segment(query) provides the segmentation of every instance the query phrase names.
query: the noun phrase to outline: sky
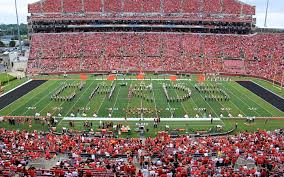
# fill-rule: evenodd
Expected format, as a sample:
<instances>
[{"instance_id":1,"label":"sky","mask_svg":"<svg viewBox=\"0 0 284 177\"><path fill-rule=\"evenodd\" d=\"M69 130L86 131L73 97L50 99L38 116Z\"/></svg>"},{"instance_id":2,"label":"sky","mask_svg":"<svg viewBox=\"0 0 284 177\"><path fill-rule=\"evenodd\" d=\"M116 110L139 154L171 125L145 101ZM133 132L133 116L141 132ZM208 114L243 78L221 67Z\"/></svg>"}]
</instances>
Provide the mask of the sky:
<instances>
[{"instance_id":1,"label":"sky","mask_svg":"<svg viewBox=\"0 0 284 177\"><path fill-rule=\"evenodd\" d=\"M267 22L267 26L270 27L284 28L284 0L270 0L269 12ZM14 0L0 0L0 24L6 23L4 24L16 23L16 17L14 9ZM240 0L242 1L252 5L256 5L256 10L257 26L262 27L264 26L265 13L266 7L266 1L268 0ZM27 23L27 18L28 12L27 4L30 3L38 1L39 0L17 0L18 4L18 7L19 19L21 23Z\"/></svg>"}]
</instances>

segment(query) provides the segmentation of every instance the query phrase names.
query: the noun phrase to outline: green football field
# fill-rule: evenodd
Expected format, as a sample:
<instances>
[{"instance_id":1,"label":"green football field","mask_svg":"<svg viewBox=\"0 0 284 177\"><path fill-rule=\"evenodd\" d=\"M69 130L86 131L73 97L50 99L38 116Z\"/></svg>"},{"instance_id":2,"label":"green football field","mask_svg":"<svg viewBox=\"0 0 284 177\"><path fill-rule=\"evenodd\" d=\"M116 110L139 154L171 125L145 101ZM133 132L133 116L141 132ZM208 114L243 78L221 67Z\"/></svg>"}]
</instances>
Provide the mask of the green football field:
<instances>
[{"instance_id":1,"label":"green football field","mask_svg":"<svg viewBox=\"0 0 284 177\"><path fill-rule=\"evenodd\" d=\"M19 85L20 85L27 81L27 78L17 79L14 77L8 74L4 73L0 73L0 85L2 86L2 90L4 94L5 93Z\"/></svg>"},{"instance_id":2,"label":"green football field","mask_svg":"<svg viewBox=\"0 0 284 177\"><path fill-rule=\"evenodd\" d=\"M163 121L158 125L158 128L154 128L152 122L148 122L145 127L149 129L149 131L145 133L145 137L155 137L159 131L165 131L167 125L171 131L177 129L183 129L185 130L177 133L182 134L188 134L186 133L192 134L198 131L202 131L217 132L215 128L217 124L218 125L222 125L224 128L222 132L230 130L234 128L236 122L238 123L238 127L233 133L246 131L253 132L257 131L259 129L270 131L274 131L274 130L279 128L283 128L284 120L270 120L267 122L263 119L258 119L253 123L249 124L243 119L234 119L236 118L229 119L225 118L220 121L214 121L212 125L209 121L196 121L172 122L174 121L169 122ZM48 126L37 121L33 120L32 128L26 123L18 123L12 126L7 123L9 122L1 122L0 127L4 127L8 129L15 130L26 130L31 131L35 130L48 131ZM70 127L68 121L60 121L57 127L57 131L61 132L62 128L65 127L69 129L82 131L83 130L88 130L90 129L83 126L83 121L74 121L74 127ZM116 123L118 123L129 126L133 130L129 133L121 133L120 137L139 137L139 133L134 130L138 128L137 124L136 126L137 121L121 121ZM95 131L99 131L99 121L89 121L93 123L93 125L91 128Z\"/></svg>"},{"instance_id":3,"label":"green football field","mask_svg":"<svg viewBox=\"0 0 284 177\"><path fill-rule=\"evenodd\" d=\"M171 128L183 128L189 131L192 129L208 129L213 125L209 122L199 121L191 122L175 121L175 118L182 118L187 114L189 118L201 117L209 117L209 113L212 117L218 117L222 114L225 118L218 121L214 122L213 126L218 125L223 125L226 129L230 129L234 124L235 120L230 119L226 120L229 114L236 118L240 114L244 117L284 117L284 113L253 93L236 83L233 78L225 81L204 81L205 91L200 93L195 87L198 83L196 77L182 77L175 81L168 80L168 76L164 76L148 77L144 80L136 80L135 76L121 77L117 77L117 80L111 81L106 80L106 77L100 77L89 76L88 80L84 81L80 81L79 76L71 76L64 78L61 76L50 78L44 77L50 79L43 84L17 100L0 111L0 116L33 116L38 113L41 116L45 116L49 113L58 118L59 122L58 128L68 125L68 121L64 121L64 117L70 117L91 118L95 115L99 118L130 118L151 118L155 117L168 118L173 118L168 122L164 122L165 125L171 125ZM209 101L207 97L217 98L221 98L224 93L230 100L213 99ZM166 90L169 98L176 100L168 102L163 86L164 85L168 86ZM77 129L84 129L82 120L77 121ZM67 98L75 93L75 98L67 102ZM273 127L277 127L283 121L277 121ZM190 90L190 98L185 98L188 90ZM269 87L267 82L263 87ZM177 101L178 98L184 98L185 99ZM99 124L94 119L94 124ZM259 125L265 125L262 121ZM259 127L254 125L253 129ZM80 90L80 85L84 86ZM135 125L135 121L130 124ZM92 93L95 93L92 98ZM222 92L216 92L222 90Z\"/></svg>"}]
</instances>

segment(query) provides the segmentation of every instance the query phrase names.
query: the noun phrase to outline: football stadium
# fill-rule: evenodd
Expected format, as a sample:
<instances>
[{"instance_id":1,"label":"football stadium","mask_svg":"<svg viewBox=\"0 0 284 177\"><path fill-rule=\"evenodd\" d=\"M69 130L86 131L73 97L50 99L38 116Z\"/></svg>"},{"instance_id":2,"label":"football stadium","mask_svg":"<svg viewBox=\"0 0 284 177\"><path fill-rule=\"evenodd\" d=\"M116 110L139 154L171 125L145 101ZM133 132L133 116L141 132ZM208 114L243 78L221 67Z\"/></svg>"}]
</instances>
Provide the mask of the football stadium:
<instances>
[{"instance_id":1,"label":"football stadium","mask_svg":"<svg viewBox=\"0 0 284 177\"><path fill-rule=\"evenodd\" d=\"M0 176L15 176L118 177L166 177L253 176L257 177L274 176L284 176L284 30L272 28L259 28L256 24L256 7L237 0L42 0L28 4L28 45L26 65L21 62L23 51L12 65L24 75L20 77L6 71L0 74ZM19 35L19 44L22 51L21 35Z\"/></svg>"}]
</instances>

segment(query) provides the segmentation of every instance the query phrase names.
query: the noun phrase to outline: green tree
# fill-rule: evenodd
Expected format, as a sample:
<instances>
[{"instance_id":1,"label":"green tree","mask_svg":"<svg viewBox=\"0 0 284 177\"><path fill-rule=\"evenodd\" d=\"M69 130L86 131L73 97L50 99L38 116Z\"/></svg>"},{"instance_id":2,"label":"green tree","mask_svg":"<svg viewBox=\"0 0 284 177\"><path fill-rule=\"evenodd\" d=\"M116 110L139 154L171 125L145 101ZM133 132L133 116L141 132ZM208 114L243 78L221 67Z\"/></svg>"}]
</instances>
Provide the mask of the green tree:
<instances>
[{"instance_id":1,"label":"green tree","mask_svg":"<svg viewBox=\"0 0 284 177\"><path fill-rule=\"evenodd\" d=\"M15 47L16 45L16 41L12 40L11 40L9 44L9 47Z\"/></svg>"},{"instance_id":2,"label":"green tree","mask_svg":"<svg viewBox=\"0 0 284 177\"><path fill-rule=\"evenodd\" d=\"M10 39L12 40L18 40L18 36L15 36Z\"/></svg>"},{"instance_id":3,"label":"green tree","mask_svg":"<svg viewBox=\"0 0 284 177\"><path fill-rule=\"evenodd\" d=\"M1 40L0 43L0 47L5 47L5 45Z\"/></svg>"},{"instance_id":4,"label":"green tree","mask_svg":"<svg viewBox=\"0 0 284 177\"><path fill-rule=\"evenodd\" d=\"M0 24L0 35L11 35L15 34L14 35L18 33L17 30L17 25L15 24ZM27 24L20 24L20 31L21 35L27 35L28 31Z\"/></svg>"}]
</instances>

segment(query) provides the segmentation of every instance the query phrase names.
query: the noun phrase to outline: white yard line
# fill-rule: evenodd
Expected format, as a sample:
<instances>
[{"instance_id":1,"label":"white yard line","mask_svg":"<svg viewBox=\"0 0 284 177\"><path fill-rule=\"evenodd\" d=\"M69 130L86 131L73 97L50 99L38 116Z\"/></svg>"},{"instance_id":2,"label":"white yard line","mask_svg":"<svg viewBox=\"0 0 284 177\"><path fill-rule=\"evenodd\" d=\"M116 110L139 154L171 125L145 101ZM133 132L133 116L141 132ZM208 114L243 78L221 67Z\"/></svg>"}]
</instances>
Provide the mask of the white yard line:
<instances>
[{"instance_id":1,"label":"white yard line","mask_svg":"<svg viewBox=\"0 0 284 177\"><path fill-rule=\"evenodd\" d=\"M129 107L130 100L131 100L133 96L132 94L131 98L128 99L127 107L126 107L125 112L126 114L126 111ZM129 93L129 89L130 89L132 85L132 81L131 80L130 85L128 89L128 93ZM127 115L124 116L127 118Z\"/></svg>"},{"instance_id":2,"label":"white yard line","mask_svg":"<svg viewBox=\"0 0 284 177\"><path fill-rule=\"evenodd\" d=\"M276 93L275 93L272 91L267 89L261 85L251 80L251 82L252 82L257 85L264 89L277 96L283 99L284 99L284 98ZM281 90L281 89L280 88L280 90Z\"/></svg>"},{"instance_id":3,"label":"white yard line","mask_svg":"<svg viewBox=\"0 0 284 177\"><path fill-rule=\"evenodd\" d=\"M192 99L192 101L196 108L198 108L197 104L195 102L192 95L191 95L189 99ZM197 112L200 113L199 109ZM193 90L191 90L193 95ZM194 86L192 85L194 90ZM209 105L210 108L210 105ZM217 113L216 116L217 116ZM190 83L190 82L189 82ZM191 85L191 84L190 85ZM208 103L207 103L208 104Z\"/></svg>"},{"instance_id":4,"label":"white yard line","mask_svg":"<svg viewBox=\"0 0 284 177\"><path fill-rule=\"evenodd\" d=\"M218 115L215 110L216 109L213 109L207 101L205 101L204 96L203 98L202 94L197 91L198 93L202 98L210 108L215 114L217 117ZM190 82L188 83L193 87L191 88L195 89L193 84L192 86ZM194 103L196 106L197 108L197 105L195 103L193 98L192 98ZM193 91L192 92L193 94ZM191 95L191 97L192 97L192 96Z\"/></svg>"},{"instance_id":5,"label":"white yard line","mask_svg":"<svg viewBox=\"0 0 284 177\"><path fill-rule=\"evenodd\" d=\"M62 107L62 106L65 102L66 101L62 101L62 103L57 107ZM57 126L61 124L60 123L63 121L63 117L61 120L57 125ZM51 115L53 115L56 111L57 110L54 110ZM73 84L75 81L72 82L72 83ZM78 100L77 99L77 101L78 101Z\"/></svg>"},{"instance_id":6,"label":"white yard line","mask_svg":"<svg viewBox=\"0 0 284 177\"><path fill-rule=\"evenodd\" d=\"M240 101L243 103L244 103L244 106L245 104L248 108L251 106L249 105L243 101L243 100L238 97L240 96L235 95L234 92L231 91L231 90L226 87L224 87L228 89L225 90L227 90L233 95ZM260 114L254 110L252 111L254 112L258 115L260 116ZM242 111L241 110L240 108L239 110L245 115L246 114ZM232 102L235 106L237 105ZM258 103L257 105L259 106ZM231 101L231 100L230 99L230 101Z\"/></svg>"},{"instance_id":7,"label":"white yard line","mask_svg":"<svg viewBox=\"0 0 284 177\"><path fill-rule=\"evenodd\" d=\"M90 84L81 95L76 101L71 108L67 111L67 116L70 112L75 106L82 97L87 91L91 86L93 84Z\"/></svg>"},{"instance_id":8,"label":"white yard line","mask_svg":"<svg viewBox=\"0 0 284 177\"><path fill-rule=\"evenodd\" d=\"M91 102L91 101L90 99L85 107L87 108ZM93 82L89 85L93 85L95 82L95 80L93 80Z\"/></svg>"},{"instance_id":9,"label":"white yard line","mask_svg":"<svg viewBox=\"0 0 284 177\"><path fill-rule=\"evenodd\" d=\"M105 96L100 105L96 112L98 113L96 114L99 114L99 110L100 110L107 96L107 94L105 94ZM112 85L114 81L112 81L112 84L110 85Z\"/></svg>"},{"instance_id":10,"label":"white yard line","mask_svg":"<svg viewBox=\"0 0 284 177\"><path fill-rule=\"evenodd\" d=\"M251 101L261 108L267 112L272 116L274 115L269 111L264 108L258 104L253 100L249 98L246 94L240 93L249 99ZM249 107L251 106L247 104L241 99L240 99L243 103ZM247 90L254 94L254 93L244 87L242 87L240 84L241 87ZM238 90L233 87L232 88L238 92L239 94L240 92ZM263 99L261 98L263 100L269 104L273 106L273 105L269 103ZM260 116L261 116L258 112L254 111L255 112ZM256 96L260 98L260 97L255 94ZM233 95L235 95L234 93ZM238 98L239 100L239 97Z\"/></svg>"},{"instance_id":11,"label":"white yard line","mask_svg":"<svg viewBox=\"0 0 284 177\"><path fill-rule=\"evenodd\" d=\"M224 122L223 122L221 118L220 120L224 127L225 126L226 126ZM213 121L214 121L214 120L213 119Z\"/></svg>"},{"instance_id":12,"label":"white yard line","mask_svg":"<svg viewBox=\"0 0 284 177\"><path fill-rule=\"evenodd\" d=\"M17 89L18 88L19 88L28 83L32 81L32 79L29 80L21 84L16 87L1 95L0 94L0 98L7 94L8 94L13 91Z\"/></svg>"},{"instance_id":13,"label":"white yard line","mask_svg":"<svg viewBox=\"0 0 284 177\"><path fill-rule=\"evenodd\" d=\"M112 108L111 115L112 115L117 102L120 91L121 87L119 87L118 92L116 97L115 102Z\"/></svg>"},{"instance_id":14,"label":"white yard line","mask_svg":"<svg viewBox=\"0 0 284 177\"><path fill-rule=\"evenodd\" d=\"M246 116L244 112L235 104L231 101L231 99L228 101L233 104L244 116ZM224 108L225 108L223 104L222 103L218 101L219 104ZM231 113L227 110L226 109L227 113ZM223 84L221 84L223 88L224 88ZM213 85L211 82L210 85Z\"/></svg>"},{"instance_id":15,"label":"white yard line","mask_svg":"<svg viewBox=\"0 0 284 177\"><path fill-rule=\"evenodd\" d=\"M141 103L140 106L141 110L143 109L143 98L139 99L141 100L140 103ZM141 111L141 118L143 118L143 112Z\"/></svg>"},{"instance_id":16,"label":"white yard line","mask_svg":"<svg viewBox=\"0 0 284 177\"><path fill-rule=\"evenodd\" d=\"M146 81L150 81L152 80L159 81L171 81L171 79L141 79L143 80L139 79L135 79L127 78L129 79L125 78L127 79L114 79L117 81L144 81L142 80ZM178 81L188 81L192 79L190 79L175 79ZM101 79L95 79L98 80L102 80L106 81L106 79L99 78Z\"/></svg>"},{"instance_id":17,"label":"white yard line","mask_svg":"<svg viewBox=\"0 0 284 177\"><path fill-rule=\"evenodd\" d=\"M49 105L53 103L52 99L46 106L42 109L41 110L39 113L41 114L42 111L46 109ZM58 90L61 86L57 86L59 87L54 90L54 91Z\"/></svg>"},{"instance_id":18,"label":"white yard line","mask_svg":"<svg viewBox=\"0 0 284 177\"><path fill-rule=\"evenodd\" d=\"M154 86L151 80L152 90L153 95L152 93L152 95L154 100L155 108L156 115L158 118L158 112L157 108L155 95L154 90Z\"/></svg>"},{"instance_id":19,"label":"white yard line","mask_svg":"<svg viewBox=\"0 0 284 177\"><path fill-rule=\"evenodd\" d=\"M171 115L172 118L173 115L172 109L171 104L170 106L168 99L167 102Z\"/></svg>"},{"instance_id":20,"label":"white yard line","mask_svg":"<svg viewBox=\"0 0 284 177\"><path fill-rule=\"evenodd\" d=\"M38 101L34 104L33 103L32 107L36 107L36 105L46 98L48 95L49 97L49 94L45 94L45 96L44 96ZM58 82L56 82L50 85L46 88L48 91L48 87L49 88L54 85L56 85L54 84ZM28 109L21 115L25 115L29 110ZM58 88L54 89L53 91L57 89ZM40 93L42 93L41 91ZM48 103L48 105L49 105L49 104Z\"/></svg>"},{"instance_id":21,"label":"white yard line","mask_svg":"<svg viewBox=\"0 0 284 177\"><path fill-rule=\"evenodd\" d=\"M26 95L22 95L24 96L20 97L11 103L6 106L0 110L1 111L5 109L13 104L17 101L23 99L23 97ZM12 91L10 89L10 91L4 94L0 96L0 98L5 95L9 93L10 92ZM28 83L28 81L25 83L20 85L22 86L27 83ZM8 114L9 116L13 111ZM29 92L29 93L33 91L34 89ZM29 83L31 81L30 79Z\"/></svg>"},{"instance_id":22,"label":"white yard line","mask_svg":"<svg viewBox=\"0 0 284 177\"><path fill-rule=\"evenodd\" d=\"M210 127L219 125L221 124L216 123L216 120L214 124L214 121L213 124L191 124L187 125L188 128L189 127ZM186 125L183 121L178 121L173 125L179 126ZM66 126L70 125L69 124L68 122L62 122L61 125ZM73 121L78 124L78 123L82 123L82 121ZM139 122L137 121L131 121L131 120L127 123L132 122ZM192 123L195 122L197 121L195 121L188 121ZM160 123L160 126L164 126L165 124L164 125ZM79 125L76 127L83 127L82 125L80 126ZM151 121L145 121L148 122L153 122ZM89 121L93 121L91 120L86 120Z\"/></svg>"},{"instance_id":23,"label":"white yard line","mask_svg":"<svg viewBox=\"0 0 284 177\"><path fill-rule=\"evenodd\" d=\"M167 101L168 106L171 114L171 118L173 114L171 104L170 106L169 101Z\"/></svg>"},{"instance_id":24,"label":"white yard line","mask_svg":"<svg viewBox=\"0 0 284 177\"><path fill-rule=\"evenodd\" d=\"M273 87L274 87L279 90L280 90L284 89L280 87L274 84L273 83Z\"/></svg>"},{"instance_id":25,"label":"white yard line","mask_svg":"<svg viewBox=\"0 0 284 177\"><path fill-rule=\"evenodd\" d=\"M23 99L25 99L25 97L27 94L31 94L31 91L32 93L35 89L39 88L37 87L35 88L21 97L14 101L10 104L8 105L4 108L2 109L4 109L11 105L17 101ZM29 97L31 98L27 100L25 104L26 104L33 99L38 95L43 92L38 92L37 94L31 97ZM17 111L17 110L21 108L19 107L9 113L8 115L12 115L10 114L13 113ZM41 84L39 87L42 86Z\"/></svg>"},{"instance_id":26,"label":"white yard line","mask_svg":"<svg viewBox=\"0 0 284 177\"><path fill-rule=\"evenodd\" d=\"M117 118L99 117L96 118L92 117L65 117L61 120L71 120L80 121L84 120L101 121L123 121L126 119L124 118ZM209 121L212 119L210 118L161 118L161 121L172 121L170 122L179 121ZM137 117L139 118L135 117L137 118L127 118L128 121L138 121L142 118ZM155 118L144 118L145 121L154 121ZM218 118L213 118L213 121L219 121L222 119Z\"/></svg>"},{"instance_id":27,"label":"white yard line","mask_svg":"<svg viewBox=\"0 0 284 177\"><path fill-rule=\"evenodd\" d=\"M182 101L180 102L182 106L185 113L188 114L184 106ZM175 91L177 98L179 96L175 88L172 89ZM173 88L173 83L171 83L171 84Z\"/></svg>"},{"instance_id":28,"label":"white yard line","mask_svg":"<svg viewBox=\"0 0 284 177\"><path fill-rule=\"evenodd\" d=\"M264 80L262 81L266 82L270 84L273 84L273 86L280 90L284 89L283 86L280 86L276 84L271 83L270 81ZM255 81L251 80L249 80L253 82Z\"/></svg>"}]
</instances>

